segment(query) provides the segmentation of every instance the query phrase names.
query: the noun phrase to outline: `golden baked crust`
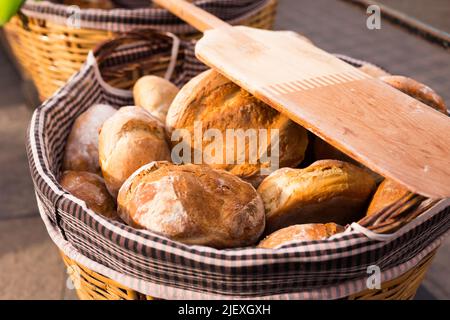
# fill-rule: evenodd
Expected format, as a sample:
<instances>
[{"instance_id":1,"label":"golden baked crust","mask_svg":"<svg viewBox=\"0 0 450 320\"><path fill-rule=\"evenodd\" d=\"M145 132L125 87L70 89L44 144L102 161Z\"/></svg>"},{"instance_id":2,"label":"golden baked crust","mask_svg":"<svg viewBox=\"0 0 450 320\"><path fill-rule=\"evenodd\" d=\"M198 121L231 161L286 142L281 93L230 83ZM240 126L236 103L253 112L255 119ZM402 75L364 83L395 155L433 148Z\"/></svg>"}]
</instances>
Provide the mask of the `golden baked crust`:
<instances>
[{"instance_id":1,"label":"golden baked crust","mask_svg":"<svg viewBox=\"0 0 450 320\"><path fill-rule=\"evenodd\" d=\"M308 167L303 169L282 168L274 172L263 181L257 190L263 199L266 212L266 234L284 227L295 224L314 223L324 223L333 222L343 225L356 221L363 213L368 199L376 187L375 179L368 173L352 164L335 160L323 160L315 162Z\"/></svg>"},{"instance_id":2,"label":"golden baked crust","mask_svg":"<svg viewBox=\"0 0 450 320\"><path fill-rule=\"evenodd\" d=\"M304 224L294 225L278 230L264 238L258 245L259 248L275 248L292 241L299 241L322 240L326 239L333 235L344 231L343 227L334 223L329 223L325 224Z\"/></svg>"},{"instance_id":3,"label":"golden baked crust","mask_svg":"<svg viewBox=\"0 0 450 320\"><path fill-rule=\"evenodd\" d=\"M84 171L95 173L100 173L101 171L98 159L98 141L99 131L104 121L113 115L117 111L113 107L103 104L98 104L91 107L81 114L75 121L73 125L67 141L65 151L63 163L63 170Z\"/></svg>"},{"instance_id":4,"label":"golden baked crust","mask_svg":"<svg viewBox=\"0 0 450 320\"><path fill-rule=\"evenodd\" d=\"M410 191L392 180L386 178L379 186L374 195L367 210L366 216L369 216L376 213L385 208L393 204L411 192Z\"/></svg>"},{"instance_id":5,"label":"golden baked crust","mask_svg":"<svg viewBox=\"0 0 450 320\"><path fill-rule=\"evenodd\" d=\"M95 174L88 172L65 171L60 178L60 183L62 187L76 197L86 202L86 205L95 212L108 218L117 219L118 217L114 200L109 193L105 186L104 181L101 177Z\"/></svg>"},{"instance_id":6,"label":"golden baked crust","mask_svg":"<svg viewBox=\"0 0 450 320\"><path fill-rule=\"evenodd\" d=\"M208 129L218 129L225 138L227 129L242 129L244 132L249 129L269 129L279 129L280 144L279 155L279 167L296 166L303 160L308 141L306 130L239 87L215 71L209 70L194 78L182 88L169 108L166 120L166 126L170 134L175 129L187 129L193 138L194 122L201 121L203 130L202 134ZM224 137L223 161L207 162L215 168L226 170L255 184L260 182L260 168L268 168L269 164L257 157L257 163L250 163L248 154L249 146L248 138L245 142L245 155L241 158L245 159L245 163L235 164L239 158L236 147L233 154L230 150L228 156L226 151L227 143ZM203 141L203 150L208 145L212 141ZM193 140L186 142L193 147Z\"/></svg>"},{"instance_id":7,"label":"golden baked crust","mask_svg":"<svg viewBox=\"0 0 450 320\"><path fill-rule=\"evenodd\" d=\"M136 170L147 163L157 160L170 160L170 152L166 139L164 127L162 123L151 115L145 110L139 107L123 107L104 123L100 132L99 139L99 160L105 182L110 193L115 197L124 181Z\"/></svg>"},{"instance_id":8,"label":"golden baked crust","mask_svg":"<svg viewBox=\"0 0 450 320\"><path fill-rule=\"evenodd\" d=\"M213 169L206 165L175 165L165 162L153 162L139 169L126 181L120 190L118 198L118 209L120 217L127 223L133 227L146 229L187 244L203 245L218 248L228 248L252 245L256 243L264 230L265 222L264 208L261 198L250 184L227 172Z\"/></svg>"},{"instance_id":9,"label":"golden baked crust","mask_svg":"<svg viewBox=\"0 0 450 320\"><path fill-rule=\"evenodd\" d=\"M407 77L401 76L384 76L379 79L406 94L439 111L447 115L447 108L444 101L442 97L436 93L433 89L413 79Z\"/></svg>"},{"instance_id":10,"label":"golden baked crust","mask_svg":"<svg viewBox=\"0 0 450 320\"><path fill-rule=\"evenodd\" d=\"M168 109L173 100L179 91L177 87L166 79L155 76L144 76L137 80L133 88L133 94L135 105L144 108L154 116L164 123Z\"/></svg>"}]
</instances>

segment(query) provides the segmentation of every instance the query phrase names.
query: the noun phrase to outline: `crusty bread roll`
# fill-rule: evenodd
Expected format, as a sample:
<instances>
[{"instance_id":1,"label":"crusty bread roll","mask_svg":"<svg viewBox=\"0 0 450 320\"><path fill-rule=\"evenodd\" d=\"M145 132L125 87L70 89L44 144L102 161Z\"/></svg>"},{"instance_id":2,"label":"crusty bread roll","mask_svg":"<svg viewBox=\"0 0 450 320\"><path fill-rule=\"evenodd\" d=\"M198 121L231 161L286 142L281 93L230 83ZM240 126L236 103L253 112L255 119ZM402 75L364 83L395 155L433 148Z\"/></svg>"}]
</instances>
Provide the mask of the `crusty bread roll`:
<instances>
[{"instance_id":1,"label":"crusty bread roll","mask_svg":"<svg viewBox=\"0 0 450 320\"><path fill-rule=\"evenodd\" d=\"M136 106L142 107L164 123L165 123L166 115L170 105L177 94L179 90L177 87L167 80L156 76L144 76L137 80L133 88L133 93L134 101Z\"/></svg>"},{"instance_id":2,"label":"crusty bread roll","mask_svg":"<svg viewBox=\"0 0 450 320\"><path fill-rule=\"evenodd\" d=\"M398 76L388 76L380 77L380 80L410 96L435 109L447 115L447 108L444 101L442 97L437 94L434 90L427 86L413 79L406 77L396 75Z\"/></svg>"},{"instance_id":3,"label":"crusty bread roll","mask_svg":"<svg viewBox=\"0 0 450 320\"><path fill-rule=\"evenodd\" d=\"M157 160L170 160L170 152L166 139L164 127L162 123L151 115L145 110L139 107L124 107L119 110L103 124L99 137L99 158L100 164L107 188L115 198L119 190L124 181L136 170L147 163Z\"/></svg>"},{"instance_id":4,"label":"crusty bread roll","mask_svg":"<svg viewBox=\"0 0 450 320\"><path fill-rule=\"evenodd\" d=\"M60 183L62 187L76 197L86 202L86 205L95 212L109 218L116 219L118 218L115 208L115 202L107 190L103 179L99 176L89 172L77 171L66 171L61 175Z\"/></svg>"},{"instance_id":5,"label":"crusty bread roll","mask_svg":"<svg viewBox=\"0 0 450 320\"><path fill-rule=\"evenodd\" d=\"M263 248L275 248L292 241L299 241L322 240L328 238L337 233L343 232L344 228L341 226L334 223L329 223L325 224L303 224L293 225L276 231L265 238L259 243L258 247Z\"/></svg>"},{"instance_id":6,"label":"crusty bread roll","mask_svg":"<svg viewBox=\"0 0 450 320\"><path fill-rule=\"evenodd\" d=\"M293 224L318 223L334 222L343 225L356 221L364 214L365 204L376 187L375 179L367 172L349 163L333 160L324 160L315 162L305 169L282 168L274 172L263 181L258 189L264 203L266 214L266 234Z\"/></svg>"},{"instance_id":7,"label":"crusty bread roll","mask_svg":"<svg viewBox=\"0 0 450 320\"><path fill-rule=\"evenodd\" d=\"M371 201L367 211L366 215L369 216L376 213L385 208L392 205L398 201L409 193L408 189L389 179L385 179L378 187Z\"/></svg>"},{"instance_id":8,"label":"crusty bread roll","mask_svg":"<svg viewBox=\"0 0 450 320\"><path fill-rule=\"evenodd\" d=\"M96 104L81 114L75 121L73 125L67 141L65 151L63 163L63 170L84 171L95 173L99 173L101 172L98 159L98 142L99 130L106 119L112 116L117 111L113 107L103 104Z\"/></svg>"},{"instance_id":9,"label":"crusty bread roll","mask_svg":"<svg viewBox=\"0 0 450 320\"><path fill-rule=\"evenodd\" d=\"M264 230L265 222L264 208L261 198L250 184L225 171L213 169L206 165L176 165L165 162L153 162L139 169L125 182L120 190L118 198L118 209L120 217L128 224L137 228L143 228L187 244L211 246L217 248L228 248L252 245L256 243Z\"/></svg>"},{"instance_id":10,"label":"crusty bread roll","mask_svg":"<svg viewBox=\"0 0 450 320\"><path fill-rule=\"evenodd\" d=\"M166 120L166 126L170 134L176 129L185 129L190 133L191 139L182 140L191 147L194 155L194 122L200 122L202 127L202 135L208 129L218 129L224 140L222 153L223 157L205 162L215 168L226 170L256 185L261 181L261 168L271 168L271 161L264 161L255 152L256 163L252 163L249 153L252 149L247 138L241 144L234 138L226 142L227 129L242 129L241 133L251 129L260 134L260 129L279 129L279 167L296 166L303 160L308 141L306 130L239 87L215 71L208 70L194 78L183 87L169 108ZM202 145L204 151L211 142L207 139L203 139ZM258 135L256 139L259 145L261 141ZM236 144L233 152L231 146ZM172 145L176 145L179 141L175 141ZM270 150L270 138L269 143L268 150ZM245 161L237 161L241 158Z\"/></svg>"}]
</instances>

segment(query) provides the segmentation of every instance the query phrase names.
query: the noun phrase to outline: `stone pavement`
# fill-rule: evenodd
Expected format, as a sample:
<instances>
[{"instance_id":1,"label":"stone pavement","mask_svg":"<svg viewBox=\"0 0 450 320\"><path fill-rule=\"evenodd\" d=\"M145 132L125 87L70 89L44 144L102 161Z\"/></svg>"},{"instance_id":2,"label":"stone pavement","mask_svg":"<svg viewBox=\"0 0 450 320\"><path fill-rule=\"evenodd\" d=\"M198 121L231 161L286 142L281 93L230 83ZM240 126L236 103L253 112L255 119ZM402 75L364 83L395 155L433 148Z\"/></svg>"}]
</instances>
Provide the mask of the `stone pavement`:
<instances>
[{"instance_id":1,"label":"stone pavement","mask_svg":"<svg viewBox=\"0 0 450 320\"><path fill-rule=\"evenodd\" d=\"M0 86L1 90L0 107L0 144L1 148L0 159L0 299L76 299L73 291L67 289L66 284L67 277L62 262L54 245L51 241L39 216L37 209L25 151L25 141L26 131L32 112L25 105L21 89L21 82L11 63L7 58L4 51L0 51Z\"/></svg>"},{"instance_id":2,"label":"stone pavement","mask_svg":"<svg viewBox=\"0 0 450 320\"><path fill-rule=\"evenodd\" d=\"M0 299L75 299L75 293L66 287L67 277L61 260L55 247L49 238L37 212L31 180L28 169L25 151L25 133L32 112L25 105L25 99L22 93L20 79L0 47L0 144L1 148L0 159ZM386 22L379 31L370 31L365 28L365 13L359 8L340 1L320 0L281 0L277 22L277 29L292 29L302 33L309 37L318 45L329 51L342 53L377 63L395 73L409 75L430 85L443 95L450 105L450 74L449 53L401 29ZM417 299L450 299L449 261L450 257L450 237L440 250L418 294Z\"/></svg>"}]
</instances>

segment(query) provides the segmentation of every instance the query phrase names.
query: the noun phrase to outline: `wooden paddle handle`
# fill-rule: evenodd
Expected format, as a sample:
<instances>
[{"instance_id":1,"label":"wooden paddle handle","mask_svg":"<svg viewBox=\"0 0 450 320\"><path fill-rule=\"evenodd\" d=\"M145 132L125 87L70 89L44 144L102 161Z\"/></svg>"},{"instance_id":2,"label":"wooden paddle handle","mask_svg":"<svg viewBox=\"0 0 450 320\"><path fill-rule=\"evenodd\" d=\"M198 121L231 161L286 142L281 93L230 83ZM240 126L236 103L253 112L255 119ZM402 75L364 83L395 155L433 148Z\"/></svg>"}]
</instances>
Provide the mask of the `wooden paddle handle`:
<instances>
[{"instance_id":1,"label":"wooden paddle handle","mask_svg":"<svg viewBox=\"0 0 450 320\"><path fill-rule=\"evenodd\" d=\"M153 2L166 9L195 28L202 32L212 29L223 27L229 27L230 25L213 15L207 12L184 0L153 0Z\"/></svg>"}]
</instances>

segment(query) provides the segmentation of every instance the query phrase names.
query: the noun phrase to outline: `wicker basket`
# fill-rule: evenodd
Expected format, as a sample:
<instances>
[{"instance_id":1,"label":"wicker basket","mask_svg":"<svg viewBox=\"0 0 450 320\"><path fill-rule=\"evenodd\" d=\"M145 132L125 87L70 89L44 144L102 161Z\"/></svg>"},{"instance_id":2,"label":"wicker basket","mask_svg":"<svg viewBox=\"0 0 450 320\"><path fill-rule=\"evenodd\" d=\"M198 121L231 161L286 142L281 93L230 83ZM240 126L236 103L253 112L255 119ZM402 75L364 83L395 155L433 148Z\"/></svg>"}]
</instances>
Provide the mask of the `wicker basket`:
<instances>
[{"instance_id":1,"label":"wicker basket","mask_svg":"<svg viewBox=\"0 0 450 320\"><path fill-rule=\"evenodd\" d=\"M21 71L27 78L31 78L37 87L41 101L43 101L50 97L60 87L66 83L70 76L79 70L89 51L101 42L116 36L119 30L125 30L130 26L121 26L121 19L117 18L117 23L97 28L78 28L68 27L64 22L66 18L60 17L63 22L55 22L39 15L40 4L35 4L31 9L27 9L22 16L16 16L5 27L7 37L13 52L21 66ZM268 29L272 28L274 21L278 0L260 1L263 5L252 10L240 17L232 19L229 23ZM172 32L181 26L158 26L157 21L152 24L138 25L134 27L147 28L157 28ZM192 33L192 28L186 28L182 35L186 37L196 37L199 33ZM121 10L132 12L134 10L126 10Z\"/></svg>"},{"instance_id":2,"label":"wicker basket","mask_svg":"<svg viewBox=\"0 0 450 320\"><path fill-rule=\"evenodd\" d=\"M107 247L99 248L107 241L112 241L108 246L134 241L130 238L119 240L109 232L101 233L105 226L101 221L93 217L94 213L84 207L71 197L66 197L64 193L55 193L58 186L57 179L60 169L65 140L74 118L88 107L85 97L76 92L71 92L72 88L80 82L83 89L97 81L86 63L78 74L53 97L36 110L30 128L30 139L27 145L31 171L36 191L39 208L50 235L61 250L61 254L70 274L80 299L153 299L147 295L111 279L114 276L104 276L105 272L93 271L85 266L87 261L97 268L100 263L125 263L117 270L122 270L128 266L127 258L121 254L132 245L125 245L117 257L115 251L101 252ZM155 74L164 75L180 87L190 78L206 68L195 59L193 51L194 42L181 41L176 55L179 59L174 59L173 49L178 40L173 35L147 31L137 31L122 35L96 48L94 54L97 67L95 74L101 74L101 82L97 89L108 86L109 90L98 95L117 105L126 105L131 96L122 98L115 94L117 88L130 89L135 81L144 74ZM366 290L365 286L361 290L344 295L348 299L409 299L413 298L450 223L448 201L433 201L414 194L408 194L396 204L358 222L357 226L366 230L360 234L369 237L365 232L370 232L379 237L391 237L395 232L421 219L422 229L413 229L410 234L403 239L404 243L412 243L413 237L426 237L420 242L426 242L430 234L436 234L437 240L433 240L433 245L424 244L424 249L409 248L415 263L401 268L384 282L379 290ZM49 109L48 121L58 123L54 128L47 126L41 115L43 109ZM92 227L93 237L79 238L81 230ZM130 228L112 221L111 230L119 228L121 233ZM340 56L340 58L356 66L361 65L361 61ZM380 258L384 260L388 252L399 250L398 247L388 247ZM35 130L45 130L45 139L41 139L42 134ZM72 103L74 108L68 108L64 101ZM73 100L81 98L85 106ZM64 133L55 134L55 130L63 130ZM123 97L129 93L120 90ZM396 252L401 256L409 252ZM155 40L160 42L159 47L154 44ZM438 213L429 215L431 209ZM286 249L296 248L296 243ZM145 46L149 52L140 49ZM165 298L156 294L157 298Z\"/></svg>"},{"instance_id":3,"label":"wicker basket","mask_svg":"<svg viewBox=\"0 0 450 320\"><path fill-rule=\"evenodd\" d=\"M78 298L82 300L153 300L156 298L142 294L126 287L81 265L68 257L61 252L61 256L68 271L69 276L77 293ZM432 262L436 252L436 250L429 254L415 267L399 277L387 282L382 283L381 288L373 290L368 290L349 296L347 300L409 300L414 298L419 287L428 269Z\"/></svg>"}]
</instances>

